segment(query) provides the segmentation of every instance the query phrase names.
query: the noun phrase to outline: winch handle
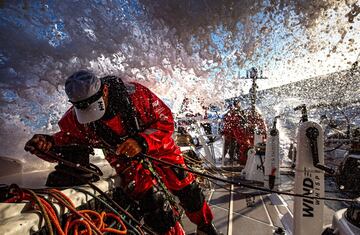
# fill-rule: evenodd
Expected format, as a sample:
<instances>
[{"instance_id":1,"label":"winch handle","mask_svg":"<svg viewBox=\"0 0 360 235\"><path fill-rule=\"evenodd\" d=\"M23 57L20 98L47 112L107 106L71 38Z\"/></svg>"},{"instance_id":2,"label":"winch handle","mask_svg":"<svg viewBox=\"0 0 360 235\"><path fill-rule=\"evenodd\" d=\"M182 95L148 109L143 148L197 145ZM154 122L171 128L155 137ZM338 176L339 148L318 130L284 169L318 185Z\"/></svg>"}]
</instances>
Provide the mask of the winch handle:
<instances>
[{"instance_id":1,"label":"winch handle","mask_svg":"<svg viewBox=\"0 0 360 235\"><path fill-rule=\"evenodd\" d=\"M308 137L312 154L313 162L314 167L324 171L332 175L335 173L335 170L322 164L319 162L319 158L317 144L317 138L319 135L319 131L317 128L313 127L310 127L306 129L306 136Z\"/></svg>"},{"instance_id":2,"label":"winch handle","mask_svg":"<svg viewBox=\"0 0 360 235\"><path fill-rule=\"evenodd\" d=\"M270 130L270 134L271 136L275 136L278 135L278 130L276 128L277 119L281 117L279 116L275 116L273 121L273 125L271 129Z\"/></svg>"},{"instance_id":3,"label":"winch handle","mask_svg":"<svg viewBox=\"0 0 360 235\"><path fill-rule=\"evenodd\" d=\"M322 164L318 163L314 165L315 167L326 172L327 173L331 175L335 174L335 170Z\"/></svg>"},{"instance_id":4,"label":"winch handle","mask_svg":"<svg viewBox=\"0 0 360 235\"><path fill-rule=\"evenodd\" d=\"M53 146L48 152L44 152L39 150L36 150L42 155L44 155L58 162L70 167L83 171L87 173L90 173L100 177L104 175L100 169L96 169L95 171L86 167L82 166L67 160L63 159L59 153L59 148L61 148L61 146Z\"/></svg>"},{"instance_id":5,"label":"winch handle","mask_svg":"<svg viewBox=\"0 0 360 235\"><path fill-rule=\"evenodd\" d=\"M307 109L306 104L301 104L303 105L300 105L294 108L294 111L299 111L300 109L302 113L301 122L305 122L308 121Z\"/></svg>"}]
</instances>

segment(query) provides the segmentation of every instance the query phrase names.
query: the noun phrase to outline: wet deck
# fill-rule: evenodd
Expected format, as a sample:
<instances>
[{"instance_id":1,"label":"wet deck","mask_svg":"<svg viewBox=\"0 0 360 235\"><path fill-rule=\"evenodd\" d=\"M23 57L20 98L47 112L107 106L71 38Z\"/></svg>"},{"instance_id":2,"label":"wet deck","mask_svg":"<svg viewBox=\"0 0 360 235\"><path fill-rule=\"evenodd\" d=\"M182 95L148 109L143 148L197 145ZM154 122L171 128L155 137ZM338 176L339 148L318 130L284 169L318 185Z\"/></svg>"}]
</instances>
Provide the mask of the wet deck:
<instances>
[{"instance_id":1,"label":"wet deck","mask_svg":"<svg viewBox=\"0 0 360 235\"><path fill-rule=\"evenodd\" d=\"M280 228L287 234L292 234L293 212L293 198L287 195L269 194L236 186L225 185L217 182L220 185L214 185L214 189L207 191L207 198L215 216L214 223L218 230L225 235L239 235L244 234L265 235L274 234L275 231ZM335 211L346 206L335 202L329 203L326 202L324 213L324 226L328 226L331 224L333 215ZM282 184L279 188L280 191L292 192L293 184L293 176L289 175L281 175ZM184 227L187 234L194 234L196 230L196 226L191 223L186 217L183 220Z\"/></svg>"}]
</instances>

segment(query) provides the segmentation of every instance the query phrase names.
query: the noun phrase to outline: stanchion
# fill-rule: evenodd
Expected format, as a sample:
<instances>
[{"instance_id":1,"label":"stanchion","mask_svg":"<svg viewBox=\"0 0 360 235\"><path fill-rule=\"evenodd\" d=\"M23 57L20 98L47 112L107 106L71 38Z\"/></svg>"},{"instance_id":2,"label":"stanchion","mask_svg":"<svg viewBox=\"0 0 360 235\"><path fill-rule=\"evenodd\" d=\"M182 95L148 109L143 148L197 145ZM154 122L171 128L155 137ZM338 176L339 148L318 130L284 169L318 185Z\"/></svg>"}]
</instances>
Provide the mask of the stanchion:
<instances>
[{"instance_id":1,"label":"stanchion","mask_svg":"<svg viewBox=\"0 0 360 235\"><path fill-rule=\"evenodd\" d=\"M277 115L274 120L272 128L269 131L267 135L266 147L265 156L265 164L264 169L265 167L264 185L266 188L273 189L277 189L280 184L280 174L279 151L279 132L276 127L276 121L278 117Z\"/></svg>"}]
</instances>

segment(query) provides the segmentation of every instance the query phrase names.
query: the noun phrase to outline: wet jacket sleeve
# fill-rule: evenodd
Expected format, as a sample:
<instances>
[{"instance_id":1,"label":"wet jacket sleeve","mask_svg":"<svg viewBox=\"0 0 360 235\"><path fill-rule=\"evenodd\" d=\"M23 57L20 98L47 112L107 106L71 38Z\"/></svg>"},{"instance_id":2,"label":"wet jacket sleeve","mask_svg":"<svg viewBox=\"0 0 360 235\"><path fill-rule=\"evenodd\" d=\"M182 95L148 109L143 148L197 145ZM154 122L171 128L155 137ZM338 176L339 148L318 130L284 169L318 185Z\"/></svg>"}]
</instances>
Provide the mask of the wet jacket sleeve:
<instances>
[{"instance_id":1,"label":"wet jacket sleeve","mask_svg":"<svg viewBox=\"0 0 360 235\"><path fill-rule=\"evenodd\" d=\"M60 131L56 133L51 136L48 136L50 141L56 146L60 146L72 144L81 144L81 143L85 144L85 136L82 132L78 127L76 123L75 116L71 109L69 109L60 120L58 124L60 128ZM51 158L45 155L40 154L36 154L38 157L46 161L51 162L57 162Z\"/></svg>"},{"instance_id":2,"label":"wet jacket sleeve","mask_svg":"<svg viewBox=\"0 0 360 235\"><path fill-rule=\"evenodd\" d=\"M54 143L59 146L73 144L88 144L86 140L86 135L84 130L82 130L80 124L77 123L75 114L72 108L71 107L64 115L60 120L58 124L60 128L60 131L54 134L53 137Z\"/></svg>"},{"instance_id":3,"label":"wet jacket sleeve","mask_svg":"<svg viewBox=\"0 0 360 235\"><path fill-rule=\"evenodd\" d=\"M133 101L137 109L138 113L140 117L140 124L142 127L142 131L138 134L145 140L147 147L146 153L150 154L153 153L158 153L165 154L168 152L173 152L176 147L174 140L172 139L172 135L174 131L174 122L172 114L170 109L166 106L164 102L148 89L140 84L136 84L136 92L133 96Z\"/></svg>"}]
</instances>

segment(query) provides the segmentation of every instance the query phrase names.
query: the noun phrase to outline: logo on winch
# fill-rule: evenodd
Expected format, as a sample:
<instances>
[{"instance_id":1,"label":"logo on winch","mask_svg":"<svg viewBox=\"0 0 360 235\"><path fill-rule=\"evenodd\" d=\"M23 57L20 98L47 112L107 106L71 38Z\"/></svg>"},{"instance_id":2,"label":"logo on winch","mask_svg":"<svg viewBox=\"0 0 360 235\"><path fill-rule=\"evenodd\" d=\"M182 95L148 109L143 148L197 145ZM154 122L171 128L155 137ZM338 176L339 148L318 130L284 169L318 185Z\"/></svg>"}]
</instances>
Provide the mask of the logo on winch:
<instances>
[{"instance_id":1,"label":"logo on winch","mask_svg":"<svg viewBox=\"0 0 360 235\"><path fill-rule=\"evenodd\" d=\"M313 208L314 203L314 199L307 198L303 198L303 216L306 217L311 217L315 216L313 215L314 207ZM310 195L313 193L314 185L314 184L311 178L305 178L303 181L303 187L304 195Z\"/></svg>"},{"instance_id":2,"label":"logo on winch","mask_svg":"<svg viewBox=\"0 0 360 235\"><path fill-rule=\"evenodd\" d=\"M310 173L303 181L303 195L307 196L311 196L320 197L320 177L317 175L315 175L315 184L313 178L308 178L312 176L311 175ZM318 199L304 198L303 199L303 204L302 202L303 208L303 216L306 217L314 217L314 207L318 205L320 205L320 201Z\"/></svg>"}]
</instances>

